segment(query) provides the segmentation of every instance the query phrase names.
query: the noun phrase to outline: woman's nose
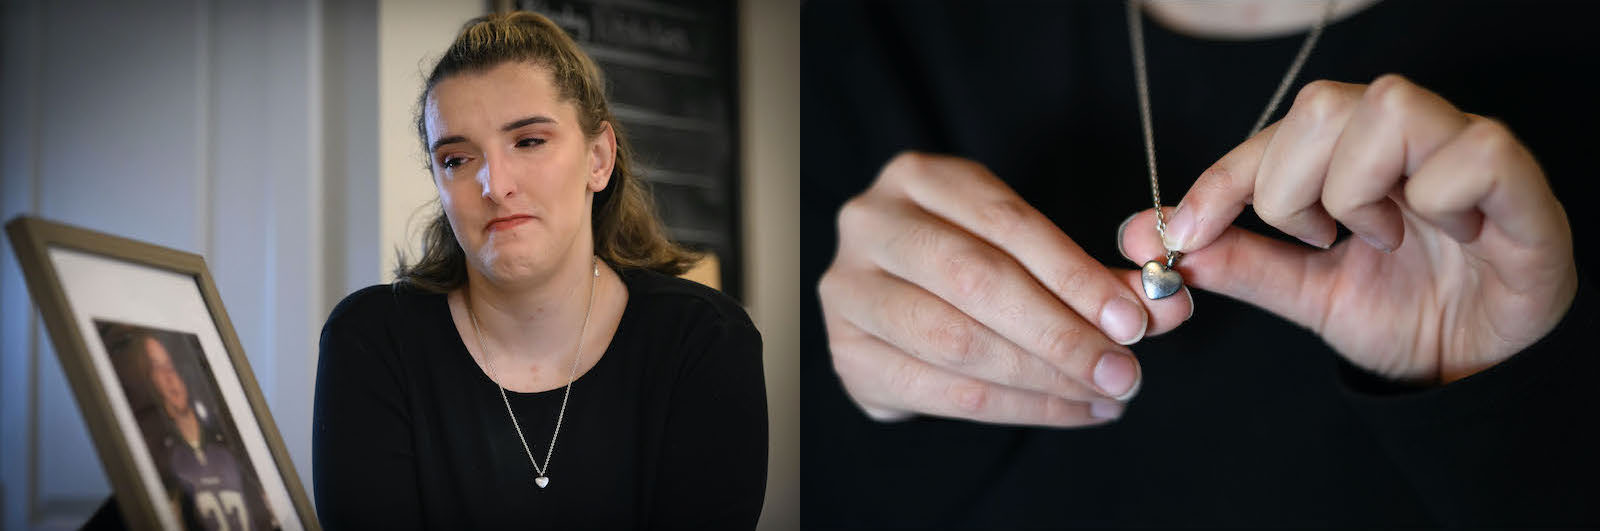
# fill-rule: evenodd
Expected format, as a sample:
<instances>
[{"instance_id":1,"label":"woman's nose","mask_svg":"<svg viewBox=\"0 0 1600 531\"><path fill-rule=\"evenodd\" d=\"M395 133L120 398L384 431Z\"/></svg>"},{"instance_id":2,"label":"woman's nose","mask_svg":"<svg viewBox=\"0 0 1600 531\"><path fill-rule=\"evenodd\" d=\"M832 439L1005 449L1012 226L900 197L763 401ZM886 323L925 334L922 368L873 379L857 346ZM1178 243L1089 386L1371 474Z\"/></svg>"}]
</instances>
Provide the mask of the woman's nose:
<instances>
[{"instance_id":1,"label":"woman's nose","mask_svg":"<svg viewBox=\"0 0 1600 531\"><path fill-rule=\"evenodd\" d=\"M516 185L502 157L492 154L485 154L485 164L479 169L478 180L483 185L483 196L497 202L516 194Z\"/></svg>"}]
</instances>

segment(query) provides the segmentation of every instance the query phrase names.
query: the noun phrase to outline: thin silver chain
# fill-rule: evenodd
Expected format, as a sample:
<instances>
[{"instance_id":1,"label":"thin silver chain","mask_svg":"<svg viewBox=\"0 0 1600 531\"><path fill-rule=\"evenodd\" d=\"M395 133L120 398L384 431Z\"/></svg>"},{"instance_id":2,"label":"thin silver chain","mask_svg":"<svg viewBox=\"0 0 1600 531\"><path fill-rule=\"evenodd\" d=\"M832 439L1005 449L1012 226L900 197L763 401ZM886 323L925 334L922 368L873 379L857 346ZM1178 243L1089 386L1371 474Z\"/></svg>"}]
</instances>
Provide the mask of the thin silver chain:
<instances>
[{"instance_id":1,"label":"thin silver chain","mask_svg":"<svg viewBox=\"0 0 1600 531\"><path fill-rule=\"evenodd\" d=\"M1147 71L1140 10L1141 0L1128 0L1127 5L1127 14L1136 70L1136 77L1147 162L1157 220L1156 229L1165 242L1166 221L1162 208L1157 175L1149 99ZM1338 1L1327 2L1323 14L1311 29L1282 80L1255 124L1247 135L1246 139L1254 136L1263 128L1303 66L1329 19ZM1167 260L1169 266L1173 265L1180 253L1169 250Z\"/></svg>"},{"instance_id":2,"label":"thin silver chain","mask_svg":"<svg viewBox=\"0 0 1600 531\"><path fill-rule=\"evenodd\" d=\"M488 350L481 333L478 322L469 300L466 308L473 323L475 334L491 377L499 389L508 414L518 435L526 454L539 477L546 477L553 451L564 417L564 412L568 402L581 356L583 340L593 303L596 280L592 279L588 305L578 337L578 343L575 349L574 361L565 390L557 421L543 467L535 459L511 407L504 387L500 384ZM592 258L593 279L597 279L599 275L597 258Z\"/></svg>"}]
</instances>

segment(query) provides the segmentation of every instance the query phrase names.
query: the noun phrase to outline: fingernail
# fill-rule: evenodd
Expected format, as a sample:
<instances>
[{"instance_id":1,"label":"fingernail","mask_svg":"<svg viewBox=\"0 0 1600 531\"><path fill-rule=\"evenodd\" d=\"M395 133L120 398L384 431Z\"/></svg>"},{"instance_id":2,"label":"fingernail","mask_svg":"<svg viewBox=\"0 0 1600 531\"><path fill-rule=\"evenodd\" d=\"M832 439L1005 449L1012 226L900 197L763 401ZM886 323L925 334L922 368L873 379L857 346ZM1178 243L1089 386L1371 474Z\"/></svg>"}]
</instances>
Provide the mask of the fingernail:
<instances>
[{"instance_id":1,"label":"fingernail","mask_svg":"<svg viewBox=\"0 0 1600 531\"><path fill-rule=\"evenodd\" d=\"M1125 260L1133 261L1131 257L1124 251L1124 236L1126 227L1139 213L1135 212L1120 223L1117 232L1117 238L1116 245L1119 252Z\"/></svg>"},{"instance_id":2,"label":"fingernail","mask_svg":"<svg viewBox=\"0 0 1600 531\"><path fill-rule=\"evenodd\" d=\"M1114 419L1119 417L1123 410L1123 406L1117 402L1110 402L1096 401L1090 403L1090 413L1092 417L1099 419Z\"/></svg>"},{"instance_id":3,"label":"fingernail","mask_svg":"<svg viewBox=\"0 0 1600 531\"><path fill-rule=\"evenodd\" d=\"M1381 252L1388 253L1392 252L1392 248L1387 245L1382 243L1375 239L1359 233L1354 233L1368 244Z\"/></svg>"},{"instance_id":4,"label":"fingernail","mask_svg":"<svg viewBox=\"0 0 1600 531\"><path fill-rule=\"evenodd\" d=\"M1106 395L1121 401L1131 398L1136 391L1139 378L1139 370L1136 362L1130 355L1114 352L1109 352L1102 355L1095 367L1093 376L1095 384Z\"/></svg>"},{"instance_id":5,"label":"fingernail","mask_svg":"<svg viewBox=\"0 0 1600 531\"><path fill-rule=\"evenodd\" d=\"M1324 243L1319 242L1305 237L1295 236L1299 239L1309 245L1325 250L1331 248L1332 242Z\"/></svg>"},{"instance_id":6,"label":"fingernail","mask_svg":"<svg viewBox=\"0 0 1600 531\"><path fill-rule=\"evenodd\" d=\"M1105 304L1099 318L1102 330L1114 340L1123 345L1131 344L1141 339L1146 331L1148 323L1147 316L1139 305L1121 296L1114 297Z\"/></svg>"},{"instance_id":7,"label":"fingernail","mask_svg":"<svg viewBox=\"0 0 1600 531\"><path fill-rule=\"evenodd\" d=\"M1192 209L1184 209L1181 203L1175 211L1171 221L1167 225L1163 242L1166 249L1180 251L1186 250L1186 246L1190 243L1191 233L1194 227L1194 214Z\"/></svg>"},{"instance_id":8,"label":"fingernail","mask_svg":"<svg viewBox=\"0 0 1600 531\"><path fill-rule=\"evenodd\" d=\"M1190 307L1191 307L1188 315L1185 319L1185 321L1189 320L1194 314L1195 308L1194 304L1194 300L1190 291L1186 286L1182 291L1183 291L1189 301Z\"/></svg>"}]
</instances>

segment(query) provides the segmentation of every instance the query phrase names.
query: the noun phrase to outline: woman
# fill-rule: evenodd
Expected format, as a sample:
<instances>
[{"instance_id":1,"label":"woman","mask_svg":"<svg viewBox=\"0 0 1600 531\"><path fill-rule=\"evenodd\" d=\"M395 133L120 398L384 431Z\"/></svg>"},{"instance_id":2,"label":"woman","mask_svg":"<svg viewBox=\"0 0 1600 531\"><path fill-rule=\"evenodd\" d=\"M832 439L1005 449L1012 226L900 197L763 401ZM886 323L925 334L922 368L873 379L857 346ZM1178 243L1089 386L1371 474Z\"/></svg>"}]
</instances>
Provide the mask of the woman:
<instances>
[{"instance_id":1,"label":"woman","mask_svg":"<svg viewBox=\"0 0 1600 531\"><path fill-rule=\"evenodd\" d=\"M695 258L666 239L629 164L630 151L605 101L603 80L595 64L551 21L534 13L488 15L469 22L432 70L419 102L417 127L443 207L429 228L421 261L399 267L393 286L372 286L348 296L332 312L322 334L314 425L314 478L319 517L328 528L505 528L754 527L766 485L766 423L759 334L738 304L713 290L676 278Z\"/></svg>"}]
</instances>

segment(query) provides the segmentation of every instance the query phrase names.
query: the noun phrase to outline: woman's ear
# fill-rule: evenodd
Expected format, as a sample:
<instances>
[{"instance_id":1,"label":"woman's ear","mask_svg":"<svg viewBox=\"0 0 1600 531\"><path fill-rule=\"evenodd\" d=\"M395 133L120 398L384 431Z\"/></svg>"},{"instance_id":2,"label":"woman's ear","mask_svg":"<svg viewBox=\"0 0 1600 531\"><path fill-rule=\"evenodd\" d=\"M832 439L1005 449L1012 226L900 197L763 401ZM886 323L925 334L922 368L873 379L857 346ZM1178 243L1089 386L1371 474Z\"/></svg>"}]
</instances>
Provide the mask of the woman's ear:
<instances>
[{"instance_id":1,"label":"woman's ear","mask_svg":"<svg viewBox=\"0 0 1600 531\"><path fill-rule=\"evenodd\" d=\"M605 189L608 185L615 163L617 144L613 128L609 122L602 122L603 128L590 143L590 160L588 182L590 191L597 193Z\"/></svg>"}]
</instances>

